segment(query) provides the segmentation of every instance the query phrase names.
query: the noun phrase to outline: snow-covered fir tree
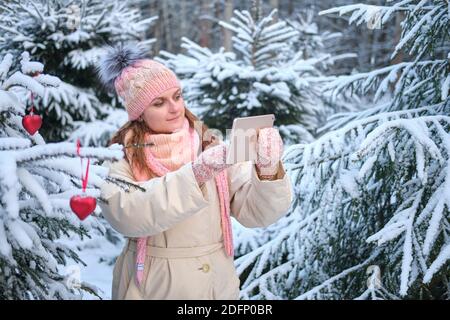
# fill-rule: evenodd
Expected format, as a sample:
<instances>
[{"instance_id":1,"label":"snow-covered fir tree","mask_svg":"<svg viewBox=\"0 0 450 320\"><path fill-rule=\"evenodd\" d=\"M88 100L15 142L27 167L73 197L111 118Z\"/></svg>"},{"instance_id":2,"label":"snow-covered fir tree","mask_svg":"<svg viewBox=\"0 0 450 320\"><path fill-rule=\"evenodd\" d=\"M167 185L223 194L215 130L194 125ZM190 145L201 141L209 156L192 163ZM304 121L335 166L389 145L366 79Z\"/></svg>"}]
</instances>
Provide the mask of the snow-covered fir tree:
<instances>
[{"instance_id":1,"label":"snow-covered fir tree","mask_svg":"<svg viewBox=\"0 0 450 320\"><path fill-rule=\"evenodd\" d=\"M329 9L320 14L338 13L350 15L349 22L366 23L369 28L380 27L400 9L404 14L401 37L392 54L393 59L400 50L406 54L404 61L369 72L338 77L327 86L335 98L352 92L372 97L375 106L363 111L341 114L330 119L329 131L312 143L293 145L285 151L284 160L294 186L295 197L289 213L263 233L256 230L238 238L237 251L240 256L236 261L242 282L242 299L450 299L450 100L449 95L450 73L450 54L448 1L393 1L382 7L360 4Z\"/></svg>"},{"instance_id":2,"label":"snow-covered fir tree","mask_svg":"<svg viewBox=\"0 0 450 320\"><path fill-rule=\"evenodd\" d=\"M288 56L298 56L305 60L313 58L318 61L315 66L322 74L327 76L317 77L311 83L320 93L318 99L314 102L323 109L318 120L318 126L315 132L314 136L320 136L323 130L321 126L325 123L328 116L337 113L355 111L361 109L361 105L367 105L363 98L355 95L348 99L333 99L329 92L323 90L324 86L329 81L335 78L331 75L328 75L335 67L336 62L348 60L352 61L357 55L353 53L345 53L343 50L336 47L336 43L343 35L339 32L332 32L320 30L318 24L315 22L316 12L310 9L298 10L294 17L286 20L287 24L297 31L297 36L290 46ZM290 138L299 126L297 125L279 126L279 128L286 140L288 144L296 139ZM334 53L340 51L340 53Z\"/></svg>"},{"instance_id":3,"label":"snow-covered fir tree","mask_svg":"<svg viewBox=\"0 0 450 320\"><path fill-rule=\"evenodd\" d=\"M292 44L291 50L295 53L301 52L303 58L305 59L327 54L326 50L327 43L333 40L338 40L341 36L340 32L321 31L315 20L316 13L310 9L306 9L298 12L296 14L293 18L286 20L287 24L298 32L296 42L295 40ZM354 57L353 53L347 57ZM332 62L332 60L325 60L325 62ZM327 68L323 68L324 72Z\"/></svg>"},{"instance_id":4,"label":"snow-covered fir tree","mask_svg":"<svg viewBox=\"0 0 450 320\"><path fill-rule=\"evenodd\" d=\"M82 221L70 210L70 197L81 193L80 175L85 169L81 167L76 144L67 142L46 144L39 132L30 135L22 125L22 118L27 113L27 107L22 101L32 96L44 98L48 89L57 90L61 82L58 78L43 73L44 65L38 62L31 61L28 52L23 52L20 63L16 65L12 54L5 55L0 61L0 299L67 299L80 298L85 291L98 295L97 288L88 283L72 283L72 275L64 273L64 265L70 260L82 263L77 253L57 240L66 235L76 235L82 239L94 230L104 231L103 226L96 217L99 209L89 217ZM99 187L107 175L106 168L95 164L99 160L117 160L123 157L123 151L111 146L111 148L80 148L80 157L93 159L90 171L86 194L98 198L100 194Z\"/></svg>"},{"instance_id":5,"label":"snow-covered fir tree","mask_svg":"<svg viewBox=\"0 0 450 320\"><path fill-rule=\"evenodd\" d=\"M184 98L191 109L203 119L208 126L219 129L224 133L226 128L230 128L234 118L272 113L276 115L276 122L286 143L312 140L316 130L327 111L327 107L322 98L321 89L324 79L318 68L319 65L326 65L337 58L330 55L316 55L305 59L302 51L292 53L293 42L300 41L299 32L280 19L276 20L277 10L264 17L245 10L241 11L236 10L230 22L220 21L221 26L232 31L233 52L227 52L223 47L214 53L208 48L202 47L186 38L182 38L182 47L186 50L185 54L174 54L161 50L159 60L172 68L182 79L184 87Z\"/></svg>"},{"instance_id":6,"label":"snow-covered fir tree","mask_svg":"<svg viewBox=\"0 0 450 320\"><path fill-rule=\"evenodd\" d=\"M58 89L46 90L46 95L39 100L38 109L46 118L40 133L49 141L58 141L69 138L72 142L79 137L84 145L105 145L110 136L111 131L116 131L125 120L117 121L117 117L123 117L124 111L114 115L116 100L109 97L99 85L96 77L95 68L106 45L122 42L134 42L149 50L155 39L143 40L144 34L157 17L143 18L137 8L133 8L125 1L76 0L72 1L41 0L37 1L26 0L2 2L0 6L0 29L2 33L0 40L0 54L12 53L16 58L25 50L29 51L33 59L43 62L49 72L63 79ZM100 119L104 124L100 127L96 124L97 131L95 135L83 128L84 124Z\"/></svg>"}]
</instances>

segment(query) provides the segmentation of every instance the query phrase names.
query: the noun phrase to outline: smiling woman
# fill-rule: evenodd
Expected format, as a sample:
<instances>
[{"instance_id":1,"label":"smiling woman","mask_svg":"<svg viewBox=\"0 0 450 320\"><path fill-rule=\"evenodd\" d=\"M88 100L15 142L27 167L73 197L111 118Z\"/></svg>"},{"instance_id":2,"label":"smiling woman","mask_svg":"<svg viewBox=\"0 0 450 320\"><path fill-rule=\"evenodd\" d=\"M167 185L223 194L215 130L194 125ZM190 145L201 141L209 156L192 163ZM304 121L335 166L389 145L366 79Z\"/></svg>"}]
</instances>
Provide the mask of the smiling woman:
<instances>
[{"instance_id":1,"label":"smiling woman","mask_svg":"<svg viewBox=\"0 0 450 320\"><path fill-rule=\"evenodd\" d=\"M163 92L150 102L150 103L145 109L143 113L139 118L139 121L144 121L153 131L161 133L171 133L182 127L184 116L185 118L185 107L180 88L174 87L176 88L169 89Z\"/></svg>"}]
</instances>

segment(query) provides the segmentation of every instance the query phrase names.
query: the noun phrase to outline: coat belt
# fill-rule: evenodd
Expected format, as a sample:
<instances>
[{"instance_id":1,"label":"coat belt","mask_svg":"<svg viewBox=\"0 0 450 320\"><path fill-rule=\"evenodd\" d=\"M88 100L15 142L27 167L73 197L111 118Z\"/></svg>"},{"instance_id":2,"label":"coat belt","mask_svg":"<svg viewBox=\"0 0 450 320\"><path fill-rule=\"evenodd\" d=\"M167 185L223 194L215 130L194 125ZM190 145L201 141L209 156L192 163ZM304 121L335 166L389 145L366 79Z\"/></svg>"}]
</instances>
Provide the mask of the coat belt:
<instances>
[{"instance_id":1,"label":"coat belt","mask_svg":"<svg viewBox=\"0 0 450 320\"><path fill-rule=\"evenodd\" d=\"M147 244L147 256L162 258L190 258L204 256L223 248L223 242L218 242L211 244L202 246L188 247L172 247L168 248L164 247L159 247L151 246ZM127 249L136 253L137 241L132 239L128 239Z\"/></svg>"}]
</instances>

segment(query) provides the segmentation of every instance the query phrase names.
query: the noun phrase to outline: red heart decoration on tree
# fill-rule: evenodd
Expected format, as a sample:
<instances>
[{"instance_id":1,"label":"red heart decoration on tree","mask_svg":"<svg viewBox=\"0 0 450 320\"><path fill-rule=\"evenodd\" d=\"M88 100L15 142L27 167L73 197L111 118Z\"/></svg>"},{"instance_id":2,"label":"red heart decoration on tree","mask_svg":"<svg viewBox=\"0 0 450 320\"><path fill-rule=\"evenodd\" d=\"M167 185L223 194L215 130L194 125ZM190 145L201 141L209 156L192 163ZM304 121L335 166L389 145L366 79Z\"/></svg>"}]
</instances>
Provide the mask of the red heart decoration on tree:
<instances>
[{"instance_id":1,"label":"red heart decoration on tree","mask_svg":"<svg viewBox=\"0 0 450 320\"><path fill-rule=\"evenodd\" d=\"M41 127L42 123L42 118L38 115L33 114L29 115L23 116L22 123L23 126L30 135L34 135L37 130Z\"/></svg>"},{"instance_id":2,"label":"red heart decoration on tree","mask_svg":"<svg viewBox=\"0 0 450 320\"><path fill-rule=\"evenodd\" d=\"M76 195L78 196L72 196L70 200L70 206L73 212L78 216L80 220L83 220L90 214L95 210L96 204L96 199L92 197L88 196L82 196Z\"/></svg>"}]
</instances>

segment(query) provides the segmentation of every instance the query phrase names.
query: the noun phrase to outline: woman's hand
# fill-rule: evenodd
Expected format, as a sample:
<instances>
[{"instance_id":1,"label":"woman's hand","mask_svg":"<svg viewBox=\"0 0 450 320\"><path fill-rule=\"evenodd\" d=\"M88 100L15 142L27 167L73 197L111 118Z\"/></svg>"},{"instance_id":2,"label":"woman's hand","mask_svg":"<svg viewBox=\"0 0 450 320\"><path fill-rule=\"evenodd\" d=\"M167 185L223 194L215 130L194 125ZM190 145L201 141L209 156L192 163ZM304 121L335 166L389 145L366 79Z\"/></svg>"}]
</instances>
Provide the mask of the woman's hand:
<instances>
[{"instance_id":1,"label":"woman's hand","mask_svg":"<svg viewBox=\"0 0 450 320\"><path fill-rule=\"evenodd\" d=\"M283 154L284 149L284 145L278 130L274 128L264 128L259 130L258 134L257 147L257 157L256 166L261 176L266 178L277 174L279 167L279 163Z\"/></svg>"},{"instance_id":2,"label":"woman's hand","mask_svg":"<svg viewBox=\"0 0 450 320\"><path fill-rule=\"evenodd\" d=\"M203 183L213 178L219 173L227 168L231 166L231 164L226 164L226 151L227 147L224 143L220 143L220 144L209 148L202 152L198 158L193 162L192 166L195 177L199 184Z\"/></svg>"}]
</instances>

